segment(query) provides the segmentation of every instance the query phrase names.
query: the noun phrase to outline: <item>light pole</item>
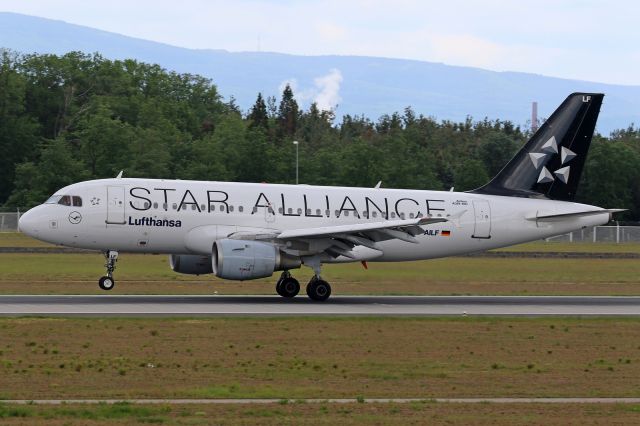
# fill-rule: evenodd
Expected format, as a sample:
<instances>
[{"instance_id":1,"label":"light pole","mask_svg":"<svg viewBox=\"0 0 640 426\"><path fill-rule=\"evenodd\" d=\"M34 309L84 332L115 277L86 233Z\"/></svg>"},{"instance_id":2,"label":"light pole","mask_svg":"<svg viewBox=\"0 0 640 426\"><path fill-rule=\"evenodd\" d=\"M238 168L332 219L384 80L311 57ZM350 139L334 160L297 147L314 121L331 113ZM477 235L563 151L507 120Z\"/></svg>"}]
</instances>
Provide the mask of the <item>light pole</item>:
<instances>
[{"instance_id":1,"label":"light pole","mask_svg":"<svg viewBox=\"0 0 640 426\"><path fill-rule=\"evenodd\" d=\"M295 180L296 185L298 185L299 175L299 149L298 151L299 142L297 141L293 141L293 143L296 147L296 182Z\"/></svg>"}]
</instances>

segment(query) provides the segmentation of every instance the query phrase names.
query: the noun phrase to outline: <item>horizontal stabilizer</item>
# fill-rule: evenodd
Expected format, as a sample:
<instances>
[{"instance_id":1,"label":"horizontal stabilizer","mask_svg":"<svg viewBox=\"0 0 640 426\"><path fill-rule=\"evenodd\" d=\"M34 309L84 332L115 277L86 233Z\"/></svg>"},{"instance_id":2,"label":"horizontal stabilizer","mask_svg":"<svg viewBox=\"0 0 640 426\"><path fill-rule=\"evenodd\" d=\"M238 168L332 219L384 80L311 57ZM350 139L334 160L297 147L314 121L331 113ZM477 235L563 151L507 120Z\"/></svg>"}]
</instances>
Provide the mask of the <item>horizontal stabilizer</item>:
<instances>
[{"instance_id":1,"label":"horizontal stabilizer","mask_svg":"<svg viewBox=\"0 0 640 426\"><path fill-rule=\"evenodd\" d=\"M611 214L628 210L626 209L600 209L598 210L591 210L585 211L573 212L554 214L538 214L534 216L527 217L526 220L537 221L560 221L573 218L597 215L606 213Z\"/></svg>"}]
</instances>

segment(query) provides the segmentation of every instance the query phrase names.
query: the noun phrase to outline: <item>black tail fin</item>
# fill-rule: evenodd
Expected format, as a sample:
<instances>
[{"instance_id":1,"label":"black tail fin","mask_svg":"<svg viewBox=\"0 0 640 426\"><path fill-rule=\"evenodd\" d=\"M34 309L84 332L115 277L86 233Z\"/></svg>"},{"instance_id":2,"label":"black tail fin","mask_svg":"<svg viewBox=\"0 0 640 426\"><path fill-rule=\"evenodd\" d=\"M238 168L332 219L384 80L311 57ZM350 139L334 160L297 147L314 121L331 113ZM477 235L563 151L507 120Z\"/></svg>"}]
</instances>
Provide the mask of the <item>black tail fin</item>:
<instances>
[{"instance_id":1,"label":"black tail fin","mask_svg":"<svg viewBox=\"0 0 640 426\"><path fill-rule=\"evenodd\" d=\"M567 98L515 156L489 183L471 192L474 193L522 197L544 197L552 199L569 201L573 200L585 162L604 95L603 94L573 93Z\"/></svg>"}]
</instances>

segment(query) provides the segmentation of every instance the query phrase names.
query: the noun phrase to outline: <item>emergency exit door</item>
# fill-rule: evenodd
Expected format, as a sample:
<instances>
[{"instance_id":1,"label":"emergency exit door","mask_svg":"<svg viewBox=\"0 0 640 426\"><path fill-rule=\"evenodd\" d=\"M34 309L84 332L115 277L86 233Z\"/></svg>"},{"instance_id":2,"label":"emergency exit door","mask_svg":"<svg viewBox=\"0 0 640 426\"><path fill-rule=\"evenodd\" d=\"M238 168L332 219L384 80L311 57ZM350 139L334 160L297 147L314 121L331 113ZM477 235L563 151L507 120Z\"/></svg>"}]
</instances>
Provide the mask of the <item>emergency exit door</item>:
<instances>
[{"instance_id":1,"label":"emergency exit door","mask_svg":"<svg viewBox=\"0 0 640 426\"><path fill-rule=\"evenodd\" d=\"M125 188L121 186L107 186L107 215L106 224L125 224Z\"/></svg>"},{"instance_id":2,"label":"emergency exit door","mask_svg":"<svg viewBox=\"0 0 640 426\"><path fill-rule=\"evenodd\" d=\"M474 238L481 238L486 239L491 238L491 215L489 202L484 200L479 200L477 201L473 201L473 205L475 218L474 232L472 236Z\"/></svg>"}]
</instances>

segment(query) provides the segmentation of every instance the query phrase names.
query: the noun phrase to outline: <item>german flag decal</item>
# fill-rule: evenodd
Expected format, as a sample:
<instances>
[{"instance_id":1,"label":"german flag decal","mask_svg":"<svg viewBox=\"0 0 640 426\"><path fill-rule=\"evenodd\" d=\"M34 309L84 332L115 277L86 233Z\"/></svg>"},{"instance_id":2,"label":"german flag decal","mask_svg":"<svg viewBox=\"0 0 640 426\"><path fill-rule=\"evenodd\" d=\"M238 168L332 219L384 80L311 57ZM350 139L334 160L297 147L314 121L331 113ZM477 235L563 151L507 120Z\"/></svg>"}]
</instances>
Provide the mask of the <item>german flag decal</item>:
<instances>
[{"instance_id":1,"label":"german flag decal","mask_svg":"<svg viewBox=\"0 0 640 426\"><path fill-rule=\"evenodd\" d=\"M447 237L451 235L451 231L447 230L442 230L441 233L442 236L446 236Z\"/></svg>"}]
</instances>

